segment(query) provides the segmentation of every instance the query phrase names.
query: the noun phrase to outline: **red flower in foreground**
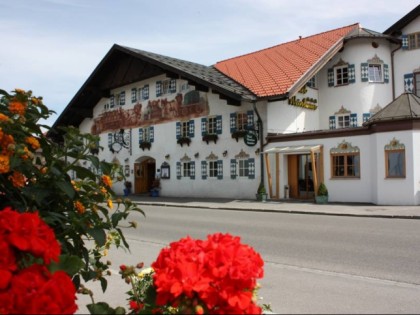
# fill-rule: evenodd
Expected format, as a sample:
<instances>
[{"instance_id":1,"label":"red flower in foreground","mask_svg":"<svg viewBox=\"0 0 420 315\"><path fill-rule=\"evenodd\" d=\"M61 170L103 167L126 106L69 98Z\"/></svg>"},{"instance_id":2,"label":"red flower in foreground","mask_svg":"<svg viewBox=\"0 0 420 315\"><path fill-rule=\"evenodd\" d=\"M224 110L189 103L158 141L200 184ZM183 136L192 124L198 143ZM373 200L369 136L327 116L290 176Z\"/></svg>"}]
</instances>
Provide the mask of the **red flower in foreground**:
<instances>
[{"instance_id":1,"label":"red flower in foreground","mask_svg":"<svg viewBox=\"0 0 420 315\"><path fill-rule=\"evenodd\" d=\"M259 254L251 247L240 243L240 238L227 234L216 233L208 236L207 240L194 240L189 237L184 238L176 242L171 243L169 247L162 250L157 259L152 265L155 272L154 277L154 284L157 294L157 304L162 306L166 305L183 307L182 302L188 300L195 300L207 308L210 312L219 314L232 313L238 314L243 313L261 313L261 309L253 300L253 294L256 287L256 278L263 278L263 261Z\"/></svg>"}]
</instances>

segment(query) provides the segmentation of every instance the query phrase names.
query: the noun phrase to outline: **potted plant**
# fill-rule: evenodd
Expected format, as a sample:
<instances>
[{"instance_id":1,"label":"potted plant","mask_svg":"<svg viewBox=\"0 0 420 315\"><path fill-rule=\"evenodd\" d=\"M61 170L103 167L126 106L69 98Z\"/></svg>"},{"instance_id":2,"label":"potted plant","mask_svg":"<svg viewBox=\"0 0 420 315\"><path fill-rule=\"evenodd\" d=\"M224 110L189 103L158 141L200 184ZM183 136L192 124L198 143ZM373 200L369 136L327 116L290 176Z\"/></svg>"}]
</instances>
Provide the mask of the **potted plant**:
<instances>
[{"instance_id":1,"label":"potted plant","mask_svg":"<svg viewBox=\"0 0 420 315\"><path fill-rule=\"evenodd\" d=\"M328 203L328 190L326 186L323 182L321 182L318 188L317 195L315 196L315 200L317 204L324 204Z\"/></svg>"},{"instance_id":2,"label":"potted plant","mask_svg":"<svg viewBox=\"0 0 420 315\"><path fill-rule=\"evenodd\" d=\"M264 203L267 199L267 195L265 187L263 183L260 183L260 184L257 191L256 198L259 201L263 201Z\"/></svg>"},{"instance_id":3,"label":"potted plant","mask_svg":"<svg viewBox=\"0 0 420 315\"><path fill-rule=\"evenodd\" d=\"M124 185L125 187L124 192L124 196L129 196L127 195L131 194L132 184L130 181L125 181Z\"/></svg>"},{"instance_id":4,"label":"potted plant","mask_svg":"<svg viewBox=\"0 0 420 315\"><path fill-rule=\"evenodd\" d=\"M152 183L151 189L150 191L150 195L153 197L157 197L159 196L160 186L160 180L159 178L155 178Z\"/></svg>"}]
</instances>

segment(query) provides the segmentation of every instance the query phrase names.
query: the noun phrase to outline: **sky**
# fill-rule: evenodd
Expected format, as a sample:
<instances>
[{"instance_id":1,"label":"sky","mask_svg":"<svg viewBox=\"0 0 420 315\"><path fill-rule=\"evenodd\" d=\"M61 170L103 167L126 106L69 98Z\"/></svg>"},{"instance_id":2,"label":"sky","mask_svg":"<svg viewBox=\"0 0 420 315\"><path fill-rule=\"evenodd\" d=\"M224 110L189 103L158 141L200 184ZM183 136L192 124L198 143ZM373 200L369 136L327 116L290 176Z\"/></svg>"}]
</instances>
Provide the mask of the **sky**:
<instances>
[{"instance_id":1,"label":"sky","mask_svg":"<svg viewBox=\"0 0 420 315\"><path fill-rule=\"evenodd\" d=\"M353 0L349 1L333 0L165 0L0 0L0 89L11 91L17 88L32 90L35 96L42 96L45 105L56 113L43 123L51 126L114 44L140 49L209 66L220 61L297 39L356 23L373 31L383 32L419 4L418 0Z\"/></svg>"}]
</instances>

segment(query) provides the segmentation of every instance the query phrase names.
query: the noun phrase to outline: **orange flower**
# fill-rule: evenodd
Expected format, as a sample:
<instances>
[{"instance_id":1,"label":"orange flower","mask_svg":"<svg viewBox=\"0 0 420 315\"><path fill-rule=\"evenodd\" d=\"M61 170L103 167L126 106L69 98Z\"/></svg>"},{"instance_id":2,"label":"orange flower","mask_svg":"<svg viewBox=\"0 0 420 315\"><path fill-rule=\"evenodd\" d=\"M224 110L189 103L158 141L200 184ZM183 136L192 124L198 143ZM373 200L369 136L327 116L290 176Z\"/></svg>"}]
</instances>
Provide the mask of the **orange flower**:
<instances>
[{"instance_id":1,"label":"orange flower","mask_svg":"<svg viewBox=\"0 0 420 315\"><path fill-rule=\"evenodd\" d=\"M85 213L86 209L84 205L79 201L76 201L74 204L78 213L81 214Z\"/></svg>"},{"instance_id":2,"label":"orange flower","mask_svg":"<svg viewBox=\"0 0 420 315\"><path fill-rule=\"evenodd\" d=\"M8 156L6 155L0 155L0 174L9 172L10 168L10 160Z\"/></svg>"},{"instance_id":3,"label":"orange flower","mask_svg":"<svg viewBox=\"0 0 420 315\"><path fill-rule=\"evenodd\" d=\"M112 186L112 182L111 178L107 175L103 175L102 178L103 183L107 186L111 188Z\"/></svg>"},{"instance_id":4,"label":"orange flower","mask_svg":"<svg viewBox=\"0 0 420 315\"><path fill-rule=\"evenodd\" d=\"M25 114L26 106L25 104L19 101L11 101L9 104L9 111L14 114L17 114L22 116Z\"/></svg>"},{"instance_id":5,"label":"orange flower","mask_svg":"<svg viewBox=\"0 0 420 315\"><path fill-rule=\"evenodd\" d=\"M25 186L26 178L22 173L15 171L14 170L13 174L8 177L8 178L12 183L13 186L17 188L21 188Z\"/></svg>"},{"instance_id":6,"label":"orange flower","mask_svg":"<svg viewBox=\"0 0 420 315\"><path fill-rule=\"evenodd\" d=\"M39 139L35 139L37 138L30 136L32 137L27 137L25 140L27 144L29 144L34 150L38 150L36 149L40 148L40 144L38 140Z\"/></svg>"},{"instance_id":7,"label":"orange flower","mask_svg":"<svg viewBox=\"0 0 420 315\"><path fill-rule=\"evenodd\" d=\"M114 208L113 207L113 203L111 199L108 199L107 204L110 209Z\"/></svg>"},{"instance_id":8,"label":"orange flower","mask_svg":"<svg viewBox=\"0 0 420 315\"><path fill-rule=\"evenodd\" d=\"M3 135L1 139L0 140L0 149L2 149L5 153L9 153L6 151L10 151L9 154L13 154L15 147L14 145L15 143L13 136L6 134L3 133Z\"/></svg>"},{"instance_id":9,"label":"orange flower","mask_svg":"<svg viewBox=\"0 0 420 315\"><path fill-rule=\"evenodd\" d=\"M0 113L0 122L7 121L9 120L9 117L7 115Z\"/></svg>"}]
</instances>

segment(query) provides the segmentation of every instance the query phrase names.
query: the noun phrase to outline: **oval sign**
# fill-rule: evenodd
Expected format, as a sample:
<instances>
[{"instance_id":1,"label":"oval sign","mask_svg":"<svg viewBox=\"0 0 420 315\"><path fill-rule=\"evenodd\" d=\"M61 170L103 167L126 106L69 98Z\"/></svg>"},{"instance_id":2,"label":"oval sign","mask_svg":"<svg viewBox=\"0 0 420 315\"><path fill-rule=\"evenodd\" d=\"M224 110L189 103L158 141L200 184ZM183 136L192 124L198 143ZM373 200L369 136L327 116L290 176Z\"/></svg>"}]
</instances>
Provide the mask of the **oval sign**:
<instances>
[{"instance_id":1,"label":"oval sign","mask_svg":"<svg viewBox=\"0 0 420 315\"><path fill-rule=\"evenodd\" d=\"M248 133L245 134L244 139L245 144L249 146L254 146L256 145L258 140L256 135L253 133L248 132Z\"/></svg>"}]
</instances>

